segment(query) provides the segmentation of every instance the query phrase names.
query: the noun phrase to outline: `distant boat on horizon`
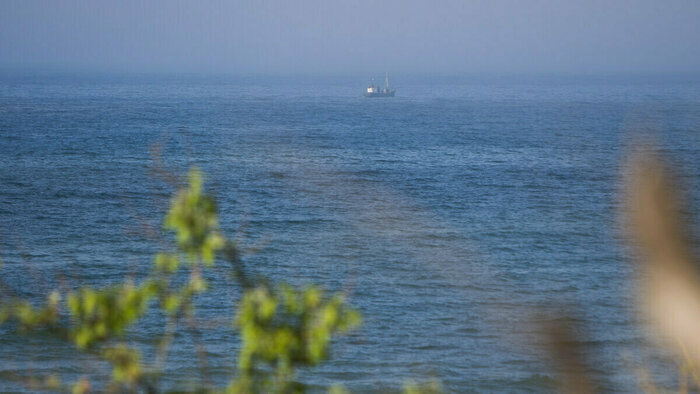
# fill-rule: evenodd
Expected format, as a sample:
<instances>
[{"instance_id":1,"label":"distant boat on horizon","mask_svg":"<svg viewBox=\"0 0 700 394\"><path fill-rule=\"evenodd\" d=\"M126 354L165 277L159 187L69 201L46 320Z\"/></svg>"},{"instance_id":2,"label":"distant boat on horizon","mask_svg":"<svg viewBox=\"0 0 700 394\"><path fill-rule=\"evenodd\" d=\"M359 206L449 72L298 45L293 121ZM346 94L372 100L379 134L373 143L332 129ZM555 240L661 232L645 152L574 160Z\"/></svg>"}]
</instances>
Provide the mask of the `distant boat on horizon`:
<instances>
[{"instance_id":1,"label":"distant boat on horizon","mask_svg":"<svg viewBox=\"0 0 700 394\"><path fill-rule=\"evenodd\" d=\"M375 84L373 78L371 83L368 87L364 93L363 91L363 96L368 97L394 97L395 93L395 89L389 89L389 82L388 73L386 73L385 84L385 88L381 89Z\"/></svg>"}]
</instances>

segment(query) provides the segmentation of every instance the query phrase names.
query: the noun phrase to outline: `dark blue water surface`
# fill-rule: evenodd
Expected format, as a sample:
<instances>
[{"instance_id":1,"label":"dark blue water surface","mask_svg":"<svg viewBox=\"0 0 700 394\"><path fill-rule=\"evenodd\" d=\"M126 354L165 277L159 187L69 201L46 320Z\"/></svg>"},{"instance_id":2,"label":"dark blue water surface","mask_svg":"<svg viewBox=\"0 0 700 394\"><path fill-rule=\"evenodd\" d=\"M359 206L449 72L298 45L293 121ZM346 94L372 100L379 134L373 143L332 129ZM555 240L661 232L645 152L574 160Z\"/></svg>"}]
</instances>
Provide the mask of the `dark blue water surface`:
<instances>
[{"instance_id":1,"label":"dark blue water surface","mask_svg":"<svg viewBox=\"0 0 700 394\"><path fill-rule=\"evenodd\" d=\"M537 318L549 307L567 305L575 312L597 384L604 390L636 391L639 367L647 368L660 386L676 383L675 365L653 351L642 329L635 303L635 265L626 259L619 228L620 178L629 146L639 135L651 133L676 166L696 208L700 183L700 83L659 78L440 78L397 78L397 97L390 99L361 98L363 79L162 78L138 77L71 78L65 77L7 77L0 79L0 251L3 281L19 294L37 300L51 290L115 283L130 275L137 280L149 270L154 252L164 249L160 224L173 190L154 174L154 152L160 149L164 167L179 174L196 164L206 173L206 185L218 198L222 227L246 248L245 261L256 272L294 283L319 283L330 289L347 291L365 318L362 329L335 341L331 360L316 369L302 371L298 379L315 387L339 383L354 391L395 391L405 382L439 379L448 391L538 391L555 389L552 365L542 361ZM85 374L108 376L109 370L88 355L76 356L72 347L40 336L21 338L2 327L0 337L0 391L21 390L25 386L11 381L20 373L59 373L69 381ZM239 293L224 262L208 274L211 291L199 299L199 315L213 382L223 385L235 374L238 336L230 327ZM193 343L184 335L177 337L167 364L166 387L186 387L199 376ZM155 313L132 329L134 343L142 345L146 362L154 360L149 348L162 328L162 318Z\"/></svg>"}]
</instances>

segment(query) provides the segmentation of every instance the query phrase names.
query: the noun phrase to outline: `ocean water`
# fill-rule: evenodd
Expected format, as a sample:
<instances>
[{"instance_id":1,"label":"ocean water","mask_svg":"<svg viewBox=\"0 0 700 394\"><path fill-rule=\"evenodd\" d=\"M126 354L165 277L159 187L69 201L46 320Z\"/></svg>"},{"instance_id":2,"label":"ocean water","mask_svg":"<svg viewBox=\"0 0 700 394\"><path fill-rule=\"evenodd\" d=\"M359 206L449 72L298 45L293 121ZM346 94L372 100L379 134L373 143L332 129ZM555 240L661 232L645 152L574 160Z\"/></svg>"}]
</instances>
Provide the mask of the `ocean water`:
<instances>
[{"instance_id":1,"label":"ocean water","mask_svg":"<svg viewBox=\"0 0 700 394\"><path fill-rule=\"evenodd\" d=\"M334 342L331 359L318 368L300 371L299 380L315 388L338 383L357 393L398 390L405 382L438 379L447 391L519 392L555 390L555 374L542 349L538 329L550 309L566 308L574 315L595 384L604 391L637 391L637 368L645 368L661 387L675 387L675 364L655 348L640 324L634 281L639 271L627 255L619 222L621 179L626 157L635 141L651 136L676 167L694 213L700 205L700 82L691 79L598 77L458 78L396 77L397 97L389 99L361 98L364 78L262 78L5 76L0 79L0 250L2 279L17 294L36 300L51 290L117 283L127 275L137 280L149 270L153 256L171 239L160 227L172 190L153 170L160 167L181 175L196 164L206 173L206 186L218 199L222 228L240 243L249 270L297 284L318 283L332 290L346 291L365 319L362 328ZM60 342L41 336L19 337L6 327L0 329L0 391L25 390L17 375L58 373L69 381L84 375L108 377L106 366ZM197 301L211 380L223 386L235 373L238 336L230 326L240 292L224 262L207 274L211 290ZM185 388L200 375L193 343L184 334L176 338L167 366L164 388ZM130 329L133 344L148 349L162 328L163 319L155 314ZM154 355L144 349L146 362Z\"/></svg>"}]
</instances>

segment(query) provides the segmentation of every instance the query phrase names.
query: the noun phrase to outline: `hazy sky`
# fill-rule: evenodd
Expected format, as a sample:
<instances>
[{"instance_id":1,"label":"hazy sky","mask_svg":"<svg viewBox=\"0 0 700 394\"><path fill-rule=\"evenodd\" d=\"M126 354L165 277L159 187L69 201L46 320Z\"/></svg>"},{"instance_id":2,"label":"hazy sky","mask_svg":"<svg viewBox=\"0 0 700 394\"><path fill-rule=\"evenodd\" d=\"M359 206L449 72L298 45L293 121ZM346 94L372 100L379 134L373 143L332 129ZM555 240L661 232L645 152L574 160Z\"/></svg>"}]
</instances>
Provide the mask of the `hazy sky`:
<instances>
[{"instance_id":1,"label":"hazy sky","mask_svg":"<svg viewBox=\"0 0 700 394\"><path fill-rule=\"evenodd\" d=\"M658 0L620 1L616 0L428 1L412 0L390 1L316 0L278 1L190 1L0 0L0 67L5 69L50 68L108 71L247 73L380 73L386 70L396 73L495 73L700 72L700 0Z\"/></svg>"}]
</instances>

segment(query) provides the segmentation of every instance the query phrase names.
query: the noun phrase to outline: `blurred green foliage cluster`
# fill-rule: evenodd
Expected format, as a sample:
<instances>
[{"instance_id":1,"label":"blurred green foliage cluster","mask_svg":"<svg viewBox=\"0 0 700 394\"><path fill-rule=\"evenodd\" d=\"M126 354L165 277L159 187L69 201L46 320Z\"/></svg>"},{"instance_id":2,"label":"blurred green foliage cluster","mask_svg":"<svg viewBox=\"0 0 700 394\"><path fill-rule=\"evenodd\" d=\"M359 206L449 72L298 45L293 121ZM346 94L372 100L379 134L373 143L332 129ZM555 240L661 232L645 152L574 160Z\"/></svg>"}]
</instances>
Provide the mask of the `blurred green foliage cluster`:
<instances>
[{"instance_id":1,"label":"blurred green foliage cluster","mask_svg":"<svg viewBox=\"0 0 700 394\"><path fill-rule=\"evenodd\" d=\"M105 289L84 288L69 294L67 299L67 303L73 323L71 338L79 348L85 348L92 345L96 342L122 335L125 329L141 316L146 310L150 301L156 293L157 289L152 282L148 281L140 286L135 286L128 281L123 284Z\"/></svg>"},{"instance_id":2,"label":"blurred green foliage cluster","mask_svg":"<svg viewBox=\"0 0 700 394\"><path fill-rule=\"evenodd\" d=\"M54 328L59 316L59 311L60 293L53 291L47 298L46 305L36 309L31 303L25 300L12 300L8 301L4 300L0 305L0 325L8 320L16 322L20 331L24 332L32 330L37 327L47 327Z\"/></svg>"},{"instance_id":3,"label":"blurred green foliage cluster","mask_svg":"<svg viewBox=\"0 0 700 394\"><path fill-rule=\"evenodd\" d=\"M194 168L189 174L188 184L176 193L163 226L176 235L173 250L157 253L151 272L137 284L127 278L120 284L104 288L85 287L62 295L56 291L49 294L43 306L36 307L26 300L4 296L0 303L0 324L14 326L19 333L28 334L36 330L42 330L74 344L76 349L106 360L112 367L112 380L105 388L110 391L159 391L158 377L163 373L165 356L178 328L184 327L186 332L197 331L195 297L209 288L202 272L222 258L232 260L242 294L232 328L239 331L241 340L237 375L227 387L216 389L205 382L201 384L201 391L260 392L302 392L305 386L294 381L296 368L317 365L328 357L332 337L360 325L360 314L347 305L342 294L329 295L317 286L297 288L285 283L272 284L265 278L251 279L246 276L242 261L237 256L235 244L225 238L219 228L215 200L204 192L202 174ZM160 360L154 364L144 364L139 349L128 345L128 328L148 313L164 312L168 320L157 345ZM86 377L65 386L57 375L44 378L28 377L34 387L53 390L69 390L77 393L90 391L91 385ZM175 274L186 274L187 281L174 281Z\"/></svg>"},{"instance_id":4,"label":"blurred green foliage cluster","mask_svg":"<svg viewBox=\"0 0 700 394\"><path fill-rule=\"evenodd\" d=\"M289 285L284 284L273 290L266 286L261 286L247 292L240 305L236 322L241 331L242 343L238 364L240 377L231 387L232 392L283 392L294 391L295 387L291 385L295 366L315 366L327 357L329 344L333 334L345 331L360 324L360 316L356 311L346 307L342 295L337 294L330 298L326 298L322 290L316 287L296 289ZM262 363L269 367L265 370L259 370L255 368Z\"/></svg>"}]
</instances>

